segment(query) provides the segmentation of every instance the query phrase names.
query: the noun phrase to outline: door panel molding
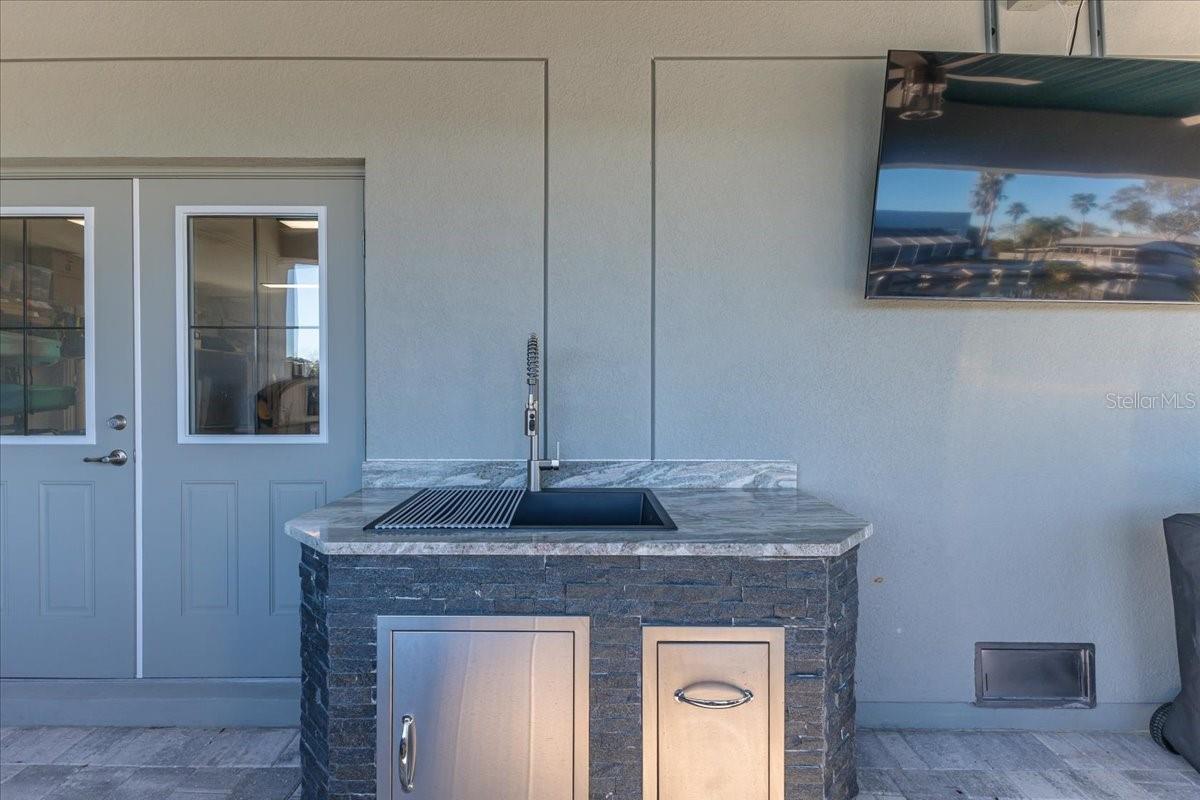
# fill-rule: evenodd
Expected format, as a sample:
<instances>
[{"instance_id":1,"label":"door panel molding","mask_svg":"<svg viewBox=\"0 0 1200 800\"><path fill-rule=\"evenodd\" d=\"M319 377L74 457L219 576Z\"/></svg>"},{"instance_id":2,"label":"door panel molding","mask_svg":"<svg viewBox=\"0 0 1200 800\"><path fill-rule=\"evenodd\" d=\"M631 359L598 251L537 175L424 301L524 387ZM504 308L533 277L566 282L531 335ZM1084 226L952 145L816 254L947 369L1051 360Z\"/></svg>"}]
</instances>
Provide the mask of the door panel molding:
<instances>
[{"instance_id":1,"label":"door panel molding","mask_svg":"<svg viewBox=\"0 0 1200 800\"><path fill-rule=\"evenodd\" d=\"M181 512L181 606L183 614L238 614L238 520L237 507L238 485L232 481L185 481L182 485Z\"/></svg>"},{"instance_id":2,"label":"door panel molding","mask_svg":"<svg viewBox=\"0 0 1200 800\"><path fill-rule=\"evenodd\" d=\"M300 555L300 544L283 533L283 526L288 520L325 504L327 489L325 481L271 481L269 491L269 553L268 580L269 614L274 615L298 616L301 596L296 573ZM291 564L290 569L285 569L284 564Z\"/></svg>"},{"instance_id":3,"label":"door panel molding","mask_svg":"<svg viewBox=\"0 0 1200 800\"><path fill-rule=\"evenodd\" d=\"M59 482L43 481L38 484L38 572L39 614L43 616L95 616L95 484L90 482Z\"/></svg>"}]
</instances>

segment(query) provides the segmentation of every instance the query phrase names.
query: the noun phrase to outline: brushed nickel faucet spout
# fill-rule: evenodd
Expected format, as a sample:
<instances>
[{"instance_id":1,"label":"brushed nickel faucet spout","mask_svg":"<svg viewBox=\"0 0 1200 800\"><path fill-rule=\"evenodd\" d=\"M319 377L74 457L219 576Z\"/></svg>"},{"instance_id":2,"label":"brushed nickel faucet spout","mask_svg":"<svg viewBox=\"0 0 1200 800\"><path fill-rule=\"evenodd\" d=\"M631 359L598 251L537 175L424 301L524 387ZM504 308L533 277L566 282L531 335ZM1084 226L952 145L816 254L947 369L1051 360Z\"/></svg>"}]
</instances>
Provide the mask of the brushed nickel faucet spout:
<instances>
[{"instance_id":1,"label":"brushed nickel faucet spout","mask_svg":"<svg viewBox=\"0 0 1200 800\"><path fill-rule=\"evenodd\" d=\"M541 491L540 471L544 469L558 469L560 462L558 457L559 453L556 444L556 458L548 460L541 458L539 440L540 421L538 392L540 376L540 347L537 333L531 333L527 342L527 353L526 380L528 387L528 395L525 408L524 434L530 439L529 457L527 461L527 490L531 492Z\"/></svg>"}]
</instances>

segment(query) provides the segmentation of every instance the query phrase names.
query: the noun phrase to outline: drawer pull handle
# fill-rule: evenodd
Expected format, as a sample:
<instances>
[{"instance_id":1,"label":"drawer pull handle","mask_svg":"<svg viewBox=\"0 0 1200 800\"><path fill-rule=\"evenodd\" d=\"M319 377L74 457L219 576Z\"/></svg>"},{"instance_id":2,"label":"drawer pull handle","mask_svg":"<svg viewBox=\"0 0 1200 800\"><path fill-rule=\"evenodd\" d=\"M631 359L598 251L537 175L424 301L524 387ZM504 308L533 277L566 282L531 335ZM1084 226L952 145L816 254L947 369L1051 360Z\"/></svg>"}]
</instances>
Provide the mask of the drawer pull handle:
<instances>
[{"instance_id":1,"label":"drawer pull handle","mask_svg":"<svg viewBox=\"0 0 1200 800\"><path fill-rule=\"evenodd\" d=\"M725 700L712 700L690 697L685 693L690 686L676 690L674 694L675 700L698 708L709 709L724 709L733 708L743 705L753 699L754 695L749 689L734 687L740 693L741 697Z\"/></svg>"},{"instance_id":2,"label":"drawer pull handle","mask_svg":"<svg viewBox=\"0 0 1200 800\"><path fill-rule=\"evenodd\" d=\"M399 773L400 788L406 793L411 793L414 789L416 745L415 718L410 715L402 715L401 722L400 744L398 749Z\"/></svg>"}]
</instances>

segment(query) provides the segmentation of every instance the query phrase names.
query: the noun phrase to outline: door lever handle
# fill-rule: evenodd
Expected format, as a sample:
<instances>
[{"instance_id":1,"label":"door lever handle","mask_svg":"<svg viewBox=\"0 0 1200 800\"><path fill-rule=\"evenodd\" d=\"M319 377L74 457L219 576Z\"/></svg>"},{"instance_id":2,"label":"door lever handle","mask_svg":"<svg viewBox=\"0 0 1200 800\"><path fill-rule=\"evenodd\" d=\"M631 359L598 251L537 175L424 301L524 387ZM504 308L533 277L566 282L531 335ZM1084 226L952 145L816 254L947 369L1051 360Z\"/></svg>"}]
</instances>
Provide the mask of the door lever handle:
<instances>
[{"instance_id":1,"label":"door lever handle","mask_svg":"<svg viewBox=\"0 0 1200 800\"><path fill-rule=\"evenodd\" d=\"M416 729L414 717L406 714L401 717L401 724L400 741L398 751L398 767L400 787L404 793L411 793L414 788L416 748Z\"/></svg>"},{"instance_id":2,"label":"door lever handle","mask_svg":"<svg viewBox=\"0 0 1200 800\"><path fill-rule=\"evenodd\" d=\"M81 460L88 463L110 464L116 466L121 466L127 463L128 459L128 455L125 450L115 449L105 456L93 457L85 457Z\"/></svg>"}]
</instances>

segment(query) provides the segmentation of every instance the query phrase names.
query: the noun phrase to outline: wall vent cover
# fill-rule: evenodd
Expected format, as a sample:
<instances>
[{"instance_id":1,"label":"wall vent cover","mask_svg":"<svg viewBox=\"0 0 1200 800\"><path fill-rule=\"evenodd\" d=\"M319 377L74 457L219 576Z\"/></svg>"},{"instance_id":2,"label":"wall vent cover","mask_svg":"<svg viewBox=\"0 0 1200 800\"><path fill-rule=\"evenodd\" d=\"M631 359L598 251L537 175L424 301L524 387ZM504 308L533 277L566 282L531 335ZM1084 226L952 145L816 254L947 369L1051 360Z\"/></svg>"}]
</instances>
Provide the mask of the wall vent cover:
<instances>
[{"instance_id":1,"label":"wall vent cover","mask_svg":"<svg viewBox=\"0 0 1200 800\"><path fill-rule=\"evenodd\" d=\"M1030 708L1094 708L1096 704L1095 673L1095 645L1090 643L1052 643L980 642L975 644L975 668L976 706Z\"/></svg>"}]
</instances>

